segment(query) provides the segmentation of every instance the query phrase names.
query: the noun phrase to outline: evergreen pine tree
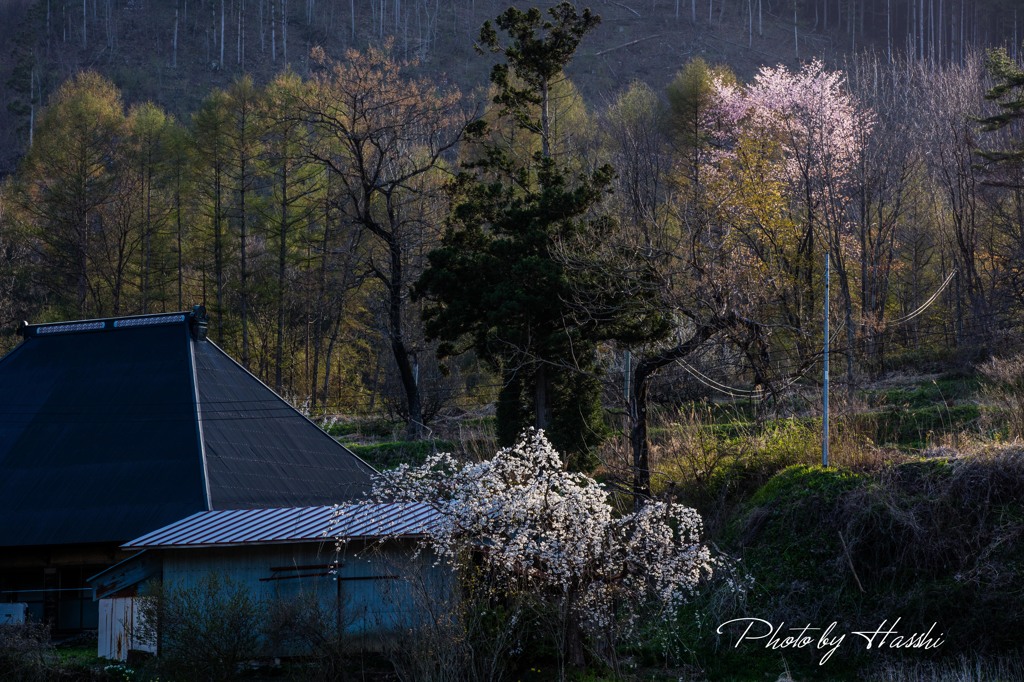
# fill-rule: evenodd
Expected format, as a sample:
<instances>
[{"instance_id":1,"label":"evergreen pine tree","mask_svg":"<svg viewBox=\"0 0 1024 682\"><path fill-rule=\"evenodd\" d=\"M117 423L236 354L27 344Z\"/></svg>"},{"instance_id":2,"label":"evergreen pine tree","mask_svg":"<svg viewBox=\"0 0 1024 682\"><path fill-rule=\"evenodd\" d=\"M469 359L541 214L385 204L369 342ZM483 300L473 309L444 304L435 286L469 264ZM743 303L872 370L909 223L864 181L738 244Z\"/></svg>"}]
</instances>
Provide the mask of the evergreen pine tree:
<instances>
[{"instance_id":1,"label":"evergreen pine tree","mask_svg":"<svg viewBox=\"0 0 1024 682\"><path fill-rule=\"evenodd\" d=\"M599 18L566 2L548 10L549 20L538 10L507 9L494 23L508 38L503 42L489 21L481 29L480 45L506 58L491 69L495 109L500 119L540 144L538 150L524 156L500 141L485 118L474 123L468 136L478 155L465 165L453 184L453 208L442 245L429 255L429 265L417 284L417 293L431 301L425 313L427 335L442 341L438 354L450 356L470 347L503 378L497 409L499 439L510 446L523 428L530 425L545 429L557 449L570 454L570 466L583 469L593 464L590 451L604 435L597 342L647 321L626 322L613 301L603 301L602 309L618 311L610 317L581 312L574 302L582 285L592 289L602 276L578 271L559 253L564 245L585 240L600 240L615 224L601 211L601 201L609 193L614 171L607 164L591 171L576 171L553 151L550 93L585 34L598 24Z\"/></svg>"},{"instance_id":2,"label":"evergreen pine tree","mask_svg":"<svg viewBox=\"0 0 1024 682\"><path fill-rule=\"evenodd\" d=\"M998 48L988 53L986 61L987 69L996 83L986 94L986 99L996 102L1000 109L999 113L980 119L983 131L992 132L1001 130L1014 125L1019 128L1024 126L1024 70L1010 57L1005 48ZM985 158L997 164L1010 164L1017 165L1024 161L1024 142L1018 135L1014 137L1014 146L1008 149L996 150L985 150L981 152Z\"/></svg>"}]
</instances>

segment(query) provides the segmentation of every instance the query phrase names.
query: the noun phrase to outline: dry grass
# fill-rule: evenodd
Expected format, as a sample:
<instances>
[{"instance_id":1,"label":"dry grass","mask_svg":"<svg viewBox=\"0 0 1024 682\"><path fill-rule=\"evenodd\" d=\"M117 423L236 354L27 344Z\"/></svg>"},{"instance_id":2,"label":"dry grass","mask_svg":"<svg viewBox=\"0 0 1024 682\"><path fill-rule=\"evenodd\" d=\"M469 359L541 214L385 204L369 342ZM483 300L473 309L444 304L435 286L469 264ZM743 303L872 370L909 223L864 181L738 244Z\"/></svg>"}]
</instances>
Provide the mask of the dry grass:
<instances>
[{"instance_id":1,"label":"dry grass","mask_svg":"<svg viewBox=\"0 0 1024 682\"><path fill-rule=\"evenodd\" d=\"M979 371L988 380L984 390L985 395L999 411L1000 419L1004 421L1011 439L1024 438L1024 354L1018 354L1005 358L993 358L979 366Z\"/></svg>"},{"instance_id":2,"label":"dry grass","mask_svg":"<svg viewBox=\"0 0 1024 682\"><path fill-rule=\"evenodd\" d=\"M866 682L988 682L1024 680L1024 660L1017 656L1003 658L961 657L952 660L916 662L904 660L883 663L875 670L862 677Z\"/></svg>"}]
</instances>

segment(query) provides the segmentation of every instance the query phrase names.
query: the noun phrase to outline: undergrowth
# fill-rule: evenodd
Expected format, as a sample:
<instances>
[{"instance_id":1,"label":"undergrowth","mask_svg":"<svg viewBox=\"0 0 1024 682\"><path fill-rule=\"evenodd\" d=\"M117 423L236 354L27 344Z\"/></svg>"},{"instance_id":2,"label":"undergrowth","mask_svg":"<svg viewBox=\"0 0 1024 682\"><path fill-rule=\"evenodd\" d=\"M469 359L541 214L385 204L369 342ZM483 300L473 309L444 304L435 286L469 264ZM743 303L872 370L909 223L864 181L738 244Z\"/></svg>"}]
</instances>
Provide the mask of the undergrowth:
<instances>
[{"instance_id":1,"label":"undergrowth","mask_svg":"<svg viewBox=\"0 0 1024 682\"><path fill-rule=\"evenodd\" d=\"M945 640L939 651L900 651L913 662L930 662L938 656L1010 655L1020 647L1018 635L1024 620L1024 448L992 448L963 456L891 462L871 472L803 465L788 466L752 495L719 538L724 549L740 557L754 584L742 609L714 614L720 622L748 614L775 623L827 625L836 621L839 633L863 630L900 618L899 631L909 634L933 630ZM833 673L877 664L877 658L864 650L863 642L853 641L828 664ZM812 652L791 652L796 667L817 665ZM707 652L723 644L710 638L699 645Z\"/></svg>"}]
</instances>

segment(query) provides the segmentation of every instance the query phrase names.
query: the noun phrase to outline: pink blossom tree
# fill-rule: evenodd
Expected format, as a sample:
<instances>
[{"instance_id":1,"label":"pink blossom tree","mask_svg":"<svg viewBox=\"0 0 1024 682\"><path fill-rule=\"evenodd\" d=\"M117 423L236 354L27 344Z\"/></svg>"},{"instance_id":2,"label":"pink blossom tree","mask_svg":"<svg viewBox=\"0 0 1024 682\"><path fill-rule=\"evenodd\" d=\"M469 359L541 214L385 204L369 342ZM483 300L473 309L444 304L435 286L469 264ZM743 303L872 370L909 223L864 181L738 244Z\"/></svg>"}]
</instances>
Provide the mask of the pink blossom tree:
<instances>
[{"instance_id":1,"label":"pink blossom tree","mask_svg":"<svg viewBox=\"0 0 1024 682\"><path fill-rule=\"evenodd\" d=\"M754 251L780 256L773 265L783 268L800 290L795 317L800 333L806 333L806 322L817 316L814 304L814 274L820 259L815 249L816 238L825 244L838 277L844 305L846 331L850 348L854 340L852 285L848 261L858 262L858 245L850 212L854 195L855 173L875 123L874 113L860 105L847 88L844 73L827 70L819 60L813 60L794 73L783 66L763 68L745 89L718 83L718 120L729 162L739 158L735 151L746 139L765 142L777 160L777 178L783 185L788 201L788 219L797 228L795 253L785 258L780 250L792 245ZM847 377L852 382L852 355L847 355Z\"/></svg>"}]
</instances>

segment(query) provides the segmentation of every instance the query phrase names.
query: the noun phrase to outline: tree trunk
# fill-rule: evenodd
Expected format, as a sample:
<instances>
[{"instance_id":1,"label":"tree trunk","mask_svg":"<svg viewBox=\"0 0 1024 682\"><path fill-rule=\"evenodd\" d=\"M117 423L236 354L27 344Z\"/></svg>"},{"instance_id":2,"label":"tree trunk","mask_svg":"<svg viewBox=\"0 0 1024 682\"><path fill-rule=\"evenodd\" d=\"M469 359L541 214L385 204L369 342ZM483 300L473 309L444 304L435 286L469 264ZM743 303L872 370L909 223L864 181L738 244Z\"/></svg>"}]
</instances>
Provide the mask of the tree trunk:
<instances>
[{"instance_id":1,"label":"tree trunk","mask_svg":"<svg viewBox=\"0 0 1024 682\"><path fill-rule=\"evenodd\" d=\"M79 267L78 276L78 300L79 312L82 318L88 317L87 310L88 274L88 224L89 214L86 212L82 214L78 248Z\"/></svg>"},{"instance_id":2,"label":"tree trunk","mask_svg":"<svg viewBox=\"0 0 1024 682\"><path fill-rule=\"evenodd\" d=\"M551 151L550 144L549 95L549 85L548 81L543 81L542 86L541 117L542 155L545 159L550 158Z\"/></svg>"},{"instance_id":3,"label":"tree trunk","mask_svg":"<svg viewBox=\"0 0 1024 682\"><path fill-rule=\"evenodd\" d=\"M143 315L148 313L152 241L152 168L153 158L148 158L144 175L146 188L145 193L145 221L143 237L143 263L141 301L141 311Z\"/></svg>"},{"instance_id":4,"label":"tree trunk","mask_svg":"<svg viewBox=\"0 0 1024 682\"><path fill-rule=\"evenodd\" d=\"M177 68L177 55L178 33L178 11L176 7L175 14L173 40L172 63L172 68Z\"/></svg>"},{"instance_id":5,"label":"tree trunk","mask_svg":"<svg viewBox=\"0 0 1024 682\"><path fill-rule=\"evenodd\" d=\"M539 429L547 429L551 421L551 413L549 397L550 393L550 379L545 365L541 361L534 375L535 388L535 426Z\"/></svg>"},{"instance_id":6,"label":"tree trunk","mask_svg":"<svg viewBox=\"0 0 1024 682\"><path fill-rule=\"evenodd\" d=\"M330 241L331 219L329 198L325 202L324 230L321 245L321 261L319 266L316 311L313 329L314 333L313 344L312 387L312 406L316 408L318 400L317 388L319 380L319 366L323 334L322 333L325 315L327 292L327 257ZM325 197L330 197L330 176L328 175Z\"/></svg>"},{"instance_id":7,"label":"tree trunk","mask_svg":"<svg viewBox=\"0 0 1024 682\"><path fill-rule=\"evenodd\" d=\"M181 217L182 204L181 179L181 169L179 168L176 175L175 200L176 227L177 245L177 294L178 310L183 310L183 225Z\"/></svg>"},{"instance_id":8,"label":"tree trunk","mask_svg":"<svg viewBox=\"0 0 1024 682\"><path fill-rule=\"evenodd\" d=\"M219 67L220 69L224 69L225 36L225 0L221 0L221 15L220 38L220 44Z\"/></svg>"},{"instance_id":9,"label":"tree trunk","mask_svg":"<svg viewBox=\"0 0 1024 682\"><path fill-rule=\"evenodd\" d=\"M287 247L288 217L288 162L284 159L282 170L279 233L279 243L277 283L278 284L277 295L278 300L275 357L275 391L281 394L283 386L283 378L282 374L283 358L285 303L285 282Z\"/></svg>"},{"instance_id":10,"label":"tree trunk","mask_svg":"<svg viewBox=\"0 0 1024 682\"><path fill-rule=\"evenodd\" d=\"M661 368L690 355L715 334L735 322L735 316L731 314L724 317L717 318L700 326L689 339L678 345L646 358L637 363L633 374L632 389L629 404L629 415L631 423L630 438L633 455L633 487L634 509L638 511L651 496L651 488L647 409L649 379Z\"/></svg>"},{"instance_id":11,"label":"tree trunk","mask_svg":"<svg viewBox=\"0 0 1024 682\"><path fill-rule=\"evenodd\" d=\"M794 0L793 7L793 27L794 43L795 57L799 59L798 25L797 6L796 0Z\"/></svg>"},{"instance_id":12,"label":"tree trunk","mask_svg":"<svg viewBox=\"0 0 1024 682\"><path fill-rule=\"evenodd\" d=\"M329 395L333 353L339 337L342 320L342 316L338 314L332 325L324 358L324 365L325 365L322 389L322 400L325 406ZM376 393L376 375L375 373L373 392ZM379 367L379 361L377 366Z\"/></svg>"},{"instance_id":13,"label":"tree trunk","mask_svg":"<svg viewBox=\"0 0 1024 682\"><path fill-rule=\"evenodd\" d=\"M222 185L219 166L215 171L214 190L215 194L214 219L214 258L216 307L217 311L217 344L224 345L223 306L223 262L222 205Z\"/></svg>"},{"instance_id":14,"label":"tree trunk","mask_svg":"<svg viewBox=\"0 0 1024 682\"><path fill-rule=\"evenodd\" d=\"M418 440L423 437L424 429L421 395L413 365L413 355L404 339L404 326L402 316L402 305L404 281L404 268L402 248L393 233L391 238L387 240L390 254L390 279L387 283L389 294L389 333L392 352L397 365L407 404L407 435L410 440Z\"/></svg>"},{"instance_id":15,"label":"tree trunk","mask_svg":"<svg viewBox=\"0 0 1024 682\"><path fill-rule=\"evenodd\" d=\"M245 164L243 161L242 178L242 183L240 191L240 286L240 310L242 337L241 364L248 370L250 366L248 316L248 297L247 280L248 276L247 245L248 238L247 229L246 196L245 184L247 181Z\"/></svg>"}]
</instances>

